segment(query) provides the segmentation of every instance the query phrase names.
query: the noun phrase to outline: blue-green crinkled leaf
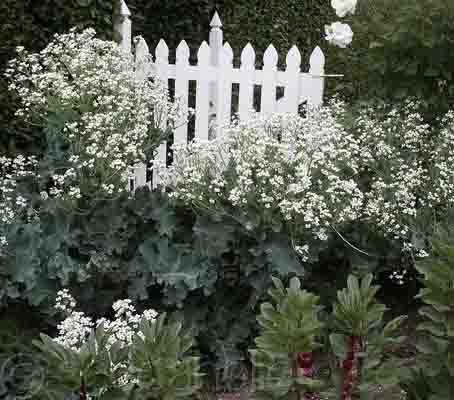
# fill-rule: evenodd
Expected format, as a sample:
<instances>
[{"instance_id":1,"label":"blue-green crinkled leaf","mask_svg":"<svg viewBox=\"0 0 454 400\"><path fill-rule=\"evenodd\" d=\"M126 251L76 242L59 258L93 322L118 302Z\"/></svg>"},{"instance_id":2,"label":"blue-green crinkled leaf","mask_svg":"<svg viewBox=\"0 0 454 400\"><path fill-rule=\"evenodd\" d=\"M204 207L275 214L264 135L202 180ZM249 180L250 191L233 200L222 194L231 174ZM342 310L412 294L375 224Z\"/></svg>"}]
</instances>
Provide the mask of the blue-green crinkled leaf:
<instances>
[{"instance_id":1,"label":"blue-green crinkled leaf","mask_svg":"<svg viewBox=\"0 0 454 400\"><path fill-rule=\"evenodd\" d=\"M277 239L267 243L263 246L267 255L269 261L272 265L273 269L280 275L288 275L293 274L302 275L304 270L303 266L297 257L294 250L290 246L287 239L283 238L277 238Z\"/></svg>"}]
</instances>

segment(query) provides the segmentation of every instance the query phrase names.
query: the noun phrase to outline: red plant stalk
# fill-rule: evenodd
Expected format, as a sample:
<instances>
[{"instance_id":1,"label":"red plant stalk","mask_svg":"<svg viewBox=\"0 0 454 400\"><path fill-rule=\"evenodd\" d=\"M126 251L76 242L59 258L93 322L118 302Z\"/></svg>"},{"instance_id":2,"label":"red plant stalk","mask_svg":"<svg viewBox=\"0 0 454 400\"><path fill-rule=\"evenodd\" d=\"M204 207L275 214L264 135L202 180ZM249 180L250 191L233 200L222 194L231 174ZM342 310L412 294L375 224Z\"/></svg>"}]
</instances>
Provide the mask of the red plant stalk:
<instances>
[{"instance_id":1,"label":"red plant stalk","mask_svg":"<svg viewBox=\"0 0 454 400\"><path fill-rule=\"evenodd\" d=\"M351 336L349 345L350 347L347 357L342 363L343 375L342 395L341 400L351 400L356 387L358 383L359 372L360 366L358 354L361 352L362 346L362 341L361 337L357 336Z\"/></svg>"},{"instance_id":2,"label":"red plant stalk","mask_svg":"<svg viewBox=\"0 0 454 400\"><path fill-rule=\"evenodd\" d=\"M314 366L314 358L312 352L307 352L303 353L298 353L297 359L299 368L302 368L303 376L309 378L314 378L315 373ZM321 400L318 394L307 392L304 397L307 400Z\"/></svg>"},{"instance_id":3,"label":"red plant stalk","mask_svg":"<svg viewBox=\"0 0 454 400\"><path fill-rule=\"evenodd\" d=\"M79 399L82 400L88 400L87 392L86 391L85 383L83 381L80 388Z\"/></svg>"}]
</instances>

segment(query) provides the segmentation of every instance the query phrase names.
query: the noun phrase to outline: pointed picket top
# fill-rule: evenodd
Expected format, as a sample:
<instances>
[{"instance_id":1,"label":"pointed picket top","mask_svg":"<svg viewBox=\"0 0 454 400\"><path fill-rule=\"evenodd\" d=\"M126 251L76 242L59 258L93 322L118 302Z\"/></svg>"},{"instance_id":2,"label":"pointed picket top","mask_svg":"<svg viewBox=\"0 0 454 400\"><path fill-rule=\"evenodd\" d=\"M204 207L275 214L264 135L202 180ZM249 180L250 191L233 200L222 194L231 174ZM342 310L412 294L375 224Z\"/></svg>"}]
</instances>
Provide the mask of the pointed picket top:
<instances>
[{"instance_id":1,"label":"pointed picket top","mask_svg":"<svg viewBox=\"0 0 454 400\"><path fill-rule=\"evenodd\" d=\"M163 39L161 39L158 44L155 51L156 59L157 62L162 61L164 62L168 62L169 50L169 49L166 43Z\"/></svg>"},{"instance_id":2,"label":"pointed picket top","mask_svg":"<svg viewBox=\"0 0 454 400\"><path fill-rule=\"evenodd\" d=\"M287 69L299 69L301 64L301 54L299 50L295 44L289 51L286 57L286 63Z\"/></svg>"},{"instance_id":3,"label":"pointed picket top","mask_svg":"<svg viewBox=\"0 0 454 400\"><path fill-rule=\"evenodd\" d=\"M126 17L130 17L131 15L131 13L127 5L126 4L125 0L121 0L120 7L120 15Z\"/></svg>"},{"instance_id":4,"label":"pointed picket top","mask_svg":"<svg viewBox=\"0 0 454 400\"><path fill-rule=\"evenodd\" d=\"M145 40L142 36L138 36L134 38L135 50L136 59L142 59L149 56L149 48Z\"/></svg>"},{"instance_id":5,"label":"pointed picket top","mask_svg":"<svg viewBox=\"0 0 454 400\"><path fill-rule=\"evenodd\" d=\"M210 23L210 27L214 29L218 28L219 29L223 26L220 18L217 11L216 11Z\"/></svg>"},{"instance_id":6,"label":"pointed picket top","mask_svg":"<svg viewBox=\"0 0 454 400\"><path fill-rule=\"evenodd\" d=\"M255 64L255 52L251 44L247 42L247 44L244 48L241 54L241 67L243 67L254 68Z\"/></svg>"},{"instance_id":7,"label":"pointed picket top","mask_svg":"<svg viewBox=\"0 0 454 400\"><path fill-rule=\"evenodd\" d=\"M182 40L178 46L176 50L176 62L179 63L188 64L190 55L190 50L188 45L186 41Z\"/></svg>"},{"instance_id":8,"label":"pointed picket top","mask_svg":"<svg viewBox=\"0 0 454 400\"><path fill-rule=\"evenodd\" d=\"M266 50L264 54L263 59L264 65L270 67L274 67L277 65L278 59L278 55L277 51L274 46L271 43Z\"/></svg>"},{"instance_id":9,"label":"pointed picket top","mask_svg":"<svg viewBox=\"0 0 454 400\"><path fill-rule=\"evenodd\" d=\"M201 64L205 65L209 64L210 60L210 48L207 42L203 41L198 51L197 55L198 61L198 65L202 65Z\"/></svg>"},{"instance_id":10,"label":"pointed picket top","mask_svg":"<svg viewBox=\"0 0 454 400\"><path fill-rule=\"evenodd\" d=\"M222 52L222 56L221 61L222 65L231 66L233 63L233 57L234 57L232 48L228 42L227 42L223 45Z\"/></svg>"},{"instance_id":11,"label":"pointed picket top","mask_svg":"<svg viewBox=\"0 0 454 400\"><path fill-rule=\"evenodd\" d=\"M325 58L323 52L319 46L317 46L313 51L310 57L310 70L309 72L313 74L324 74Z\"/></svg>"}]
</instances>

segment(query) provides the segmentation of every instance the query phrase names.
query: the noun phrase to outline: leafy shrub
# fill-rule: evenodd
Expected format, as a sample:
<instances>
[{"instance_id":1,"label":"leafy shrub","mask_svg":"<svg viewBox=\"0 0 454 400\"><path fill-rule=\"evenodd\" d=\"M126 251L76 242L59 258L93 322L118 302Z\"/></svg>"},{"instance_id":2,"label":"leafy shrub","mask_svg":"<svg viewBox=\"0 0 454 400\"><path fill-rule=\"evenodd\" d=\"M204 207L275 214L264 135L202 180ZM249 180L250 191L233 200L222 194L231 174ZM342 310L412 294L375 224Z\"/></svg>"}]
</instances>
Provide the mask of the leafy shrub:
<instances>
[{"instance_id":1,"label":"leafy shrub","mask_svg":"<svg viewBox=\"0 0 454 400\"><path fill-rule=\"evenodd\" d=\"M59 335L55 339L41 333L41 340L35 342L45 359L46 373L38 394L50 399L60 399L72 394L79 395L79 399L124 399L139 395L141 399L174 399L192 394L197 387L199 365L198 358L187 355L193 344L190 334L182 332L180 322L165 322L166 317L163 313L156 319L157 313L149 309L138 315L129 300L119 300L113 306L115 313L115 319L111 321L104 319L98 320L95 325L87 316L75 310L75 301L67 291L60 291L57 300L57 309L67 312L67 318L59 324Z\"/></svg>"},{"instance_id":2,"label":"leafy shrub","mask_svg":"<svg viewBox=\"0 0 454 400\"><path fill-rule=\"evenodd\" d=\"M382 105L361 107L352 113L342 104L330 104L315 112L309 111L306 119L296 116L277 116L264 120L258 118L236 124L226 129L222 137L207 143L192 143L175 149L176 161L167 171L167 181L172 190L171 196L199 209L231 218L251 231L262 225L286 232L302 262L315 261L328 240L336 236L344 238L342 233L353 222L367 225L366 230L370 233L356 235L355 240L366 242L369 235L375 233L384 237L397 249L421 257L426 255L425 247L432 221L451 206L454 188L449 171L453 161L450 155L452 146L453 112L448 112L440 122L441 129L428 125L418 110L419 103L410 100L399 106ZM347 241L354 249L362 248L347 237Z\"/></svg>"},{"instance_id":3,"label":"leafy shrub","mask_svg":"<svg viewBox=\"0 0 454 400\"><path fill-rule=\"evenodd\" d=\"M192 337L182 332L180 323L164 324L165 315L160 315L155 323L143 321L140 328L141 335L137 335L133 343L131 359L133 373L139 383L139 389L135 392L144 399L159 400L173 400L190 396L200 386L199 358L187 355L193 344Z\"/></svg>"},{"instance_id":4,"label":"leafy shrub","mask_svg":"<svg viewBox=\"0 0 454 400\"><path fill-rule=\"evenodd\" d=\"M265 230L257 237L228 220L216 220L205 215L198 215L168 200L167 194L145 190L138 190L132 199L126 193L114 199L89 203L81 202L78 209L71 207L57 199L40 201L40 219L24 223L17 220L9 227L8 248L15 250L4 254L0 266L2 281L2 302L5 307L19 300L38 308L49 323L53 321L52 300L59 289L67 287L76 295L84 309L89 309L92 316L106 315L115 298L123 297L171 311L178 310L196 330L198 344L206 355L216 355L221 366L240 359L238 344L247 342L254 324L254 306L269 285L270 273L278 274L297 273L303 269L282 233Z\"/></svg>"},{"instance_id":5,"label":"leafy shrub","mask_svg":"<svg viewBox=\"0 0 454 400\"><path fill-rule=\"evenodd\" d=\"M383 390L400 384L403 375L395 357L387 354L391 347L402 343L403 337L398 336L397 331L404 318L400 316L384 325L383 318L386 307L378 302L375 297L378 287L371 285L372 275L366 276L360 283L356 277L349 275L347 288L338 292L338 301L334 304L331 318L323 317L324 323L320 321L322 316L318 298L300 287L300 281L296 278L291 278L289 288L285 289L281 281L273 278L275 287L268 292L276 304L263 303L258 319L262 332L255 340L258 349L251 350L252 361L257 370L257 392L267 398L281 398L312 399L329 398L347 400L354 398L359 394L366 397L379 387ZM328 338L336 359L330 364L332 382L320 377L315 380L315 349L321 347L318 342L329 328L332 332Z\"/></svg>"},{"instance_id":6,"label":"leafy shrub","mask_svg":"<svg viewBox=\"0 0 454 400\"><path fill-rule=\"evenodd\" d=\"M135 70L141 66L134 64L131 56L125 54L116 43L95 38L95 30L86 30L79 34L73 30L69 34L57 35L51 43L39 53L29 53L22 48L18 48L18 57L10 62L7 74L11 80L9 88L17 93L22 103L16 113L31 123L43 128L46 135L46 147L40 159L40 168L42 195L78 199L84 194L95 198L125 191L131 166L154 158L154 152L174 125L187 122L187 115L182 115L178 99L171 103L166 88L157 80L139 80ZM161 126L165 117L167 126Z\"/></svg>"},{"instance_id":7,"label":"leafy shrub","mask_svg":"<svg viewBox=\"0 0 454 400\"><path fill-rule=\"evenodd\" d=\"M348 276L348 287L338 292L338 300L333 307L333 328L335 332L330 335L331 346L338 360L338 368L333 375L341 400L349 400L357 393L364 395L371 393L373 388L379 387L385 390L400 383L401 375L399 371L400 367L396 359L386 354L391 347L402 343L404 338L396 335L397 330L405 318L400 316L384 325L383 318L386 307L378 302L375 296L379 287L371 285L373 277L369 273L360 283L355 276Z\"/></svg>"},{"instance_id":8,"label":"leafy shrub","mask_svg":"<svg viewBox=\"0 0 454 400\"><path fill-rule=\"evenodd\" d=\"M337 89L341 92L353 92L356 98L361 100L377 97L388 99L397 103L408 97L418 97L430 111L432 115L445 112L453 104L454 84L452 72L452 64L454 59L453 42L454 31L451 22L454 16L454 4L448 0L408 0L404 2L396 2L392 0L358 0L358 13L348 19L354 31L353 46L351 50L336 51L336 58L346 65L353 65L351 72L346 67L341 70L347 74L345 81L339 83Z\"/></svg>"},{"instance_id":9,"label":"leafy shrub","mask_svg":"<svg viewBox=\"0 0 454 400\"><path fill-rule=\"evenodd\" d=\"M433 239L431 257L423 262L417 264L417 269L423 276L424 287L421 291L419 296L426 306L419 309L424 321L418 326L418 330L423 331L424 335L418 343L418 349L421 354L420 363L416 366L426 378L432 393L431 399L451 399L454 394L454 269L452 265L454 258L452 229L440 227L435 238Z\"/></svg>"},{"instance_id":10,"label":"leafy shrub","mask_svg":"<svg viewBox=\"0 0 454 400\"><path fill-rule=\"evenodd\" d=\"M126 360L126 352L115 347L111 352L107 346L109 335L98 327L88 338L77 352L54 341L48 336L41 334L41 340L34 342L45 359L46 376L38 396L50 399L62 399L72 394L79 395L79 399L87 399L89 395L97 399L122 398L123 391L117 389L115 383L125 373L123 368L114 369L114 365L121 365L121 362Z\"/></svg>"},{"instance_id":11,"label":"leafy shrub","mask_svg":"<svg viewBox=\"0 0 454 400\"><path fill-rule=\"evenodd\" d=\"M358 219L363 197L353 177L358 173L359 165L352 155L358 152L358 144L354 137L346 132L337 120L337 105L316 110L308 110L307 117L280 115L264 120L257 116L249 121L235 123L224 131L221 138L205 143L191 143L176 149L176 160L167 171L167 182L173 190L171 196L202 209L207 209L214 213L233 217L249 231L257 229L261 225L270 226L275 230L285 229L293 246L303 262L316 259L318 250L328 238L332 231Z\"/></svg>"},{"instance_id":12,"label":"leafy shrub","mask_svg":"<svg viewBox=\"0 0 454 400\"><path fill-rule=\"evenodd\" d=\"M321 345L316 342L321 335L323 325L318 318L321 308L318 304L319 299L314 295L301 289L301 282L295 277L290 280L290 285L287 290L279 279L273 279L275 287L268 292L276 304L266 302L261 304L261 313L257 318L262 332L255 340L258 349L250 350L253 363L259 375L257 384L258 395L281 399L292 398L300 399L317 389L320 383L315 380L310 372L303 375L299 372L300 367L308 359L312 359L312 352ZM311 370L310 365L305 368Z\"/></svg>"}]
</instances>

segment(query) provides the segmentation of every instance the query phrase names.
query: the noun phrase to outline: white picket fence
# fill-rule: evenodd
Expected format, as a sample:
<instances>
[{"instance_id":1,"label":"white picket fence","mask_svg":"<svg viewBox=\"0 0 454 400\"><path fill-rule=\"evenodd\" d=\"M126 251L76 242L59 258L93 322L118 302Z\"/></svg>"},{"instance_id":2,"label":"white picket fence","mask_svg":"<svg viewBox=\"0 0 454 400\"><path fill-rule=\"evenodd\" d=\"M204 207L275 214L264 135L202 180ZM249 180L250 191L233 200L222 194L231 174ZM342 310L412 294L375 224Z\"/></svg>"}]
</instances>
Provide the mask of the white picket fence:
<instances>
[{"instance_id":1,"label":"white picket fence","mask_svg":"<svg viewBox=\"0 0 454 400\"><path fill-rule=\"evenodd\" d=\"M183 99L183 110L188 107L189 81L196 81L195 134L195 138L208 141L210 128L214 128L216 135L222 134L221 126L231 121L232 95L232 84L239 84L238 115L241 120L247 120L253 109L254 85L261 85L261 99L259 113L267 115L277 112L297 113L300 104L306 102L311 106L318 106L322 104L325 77L324 72L325 58L321 49L316 46L311 55L309 72L301 72L301 55L296 45L292 47L286 57L286 67L284 71L278 71L278 53L271 43L263 55L263 69L255 69L255 51L249 42L241 52L241 64L239 68L233 67L233 52L231 46L223 40L222 22L216 12L210 24L209 44L204 41L197 52L197 65L189 65L190 48L183 39L176 49L176 64L169 64L169 48L162 38L155 49L154 62L144 39L139 36L132 42L130 12L124 0L121 0L121 12L116 24L116 29L121 38L121 45L126 52L134 52L136 62L139 67L137 72L144 80L151 72L153 66L158 78L167 83L169 79L175 81L175 95ZM132 185L134 188L147 185L146 165L139 165L135 169ZM174 144L188 143L188 125L184 125L177 128L174 135ZM167 144L163 143L158 149L157 161L164 164L167 157ZM277 87L284 87L284 96L277 101L276 97ZM159 176L153 173L153 187L159 185Z\"/></svg>"}]
</instances>

